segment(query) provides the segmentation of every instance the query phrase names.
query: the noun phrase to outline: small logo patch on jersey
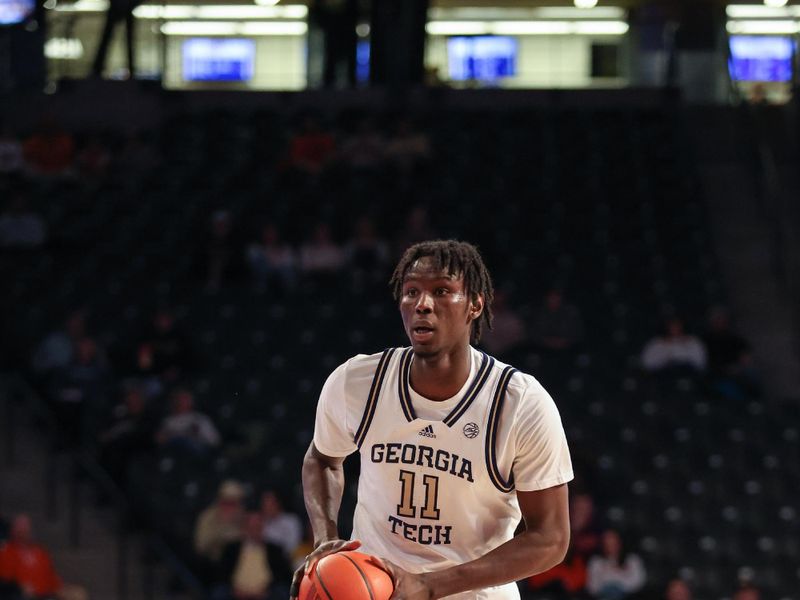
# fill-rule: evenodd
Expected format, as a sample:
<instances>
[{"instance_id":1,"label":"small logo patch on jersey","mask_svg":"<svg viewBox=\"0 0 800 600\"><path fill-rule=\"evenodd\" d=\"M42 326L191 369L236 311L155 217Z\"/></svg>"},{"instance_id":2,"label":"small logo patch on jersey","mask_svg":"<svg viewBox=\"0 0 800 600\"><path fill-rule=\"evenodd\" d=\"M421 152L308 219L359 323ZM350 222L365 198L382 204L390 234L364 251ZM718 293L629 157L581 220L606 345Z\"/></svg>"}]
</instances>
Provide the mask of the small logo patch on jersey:
<instances>
[{"instance_id":1,"label":"small logo patch on jersey","mask_svg":"<svg viewBox=\"0 0 800 600\"><path fill-rule=\"evenodd\" d=\"M463 426L463 433L468 439L472 439L478 436L479 432L479 428L477 424L473 422L470 422Z\"/></svg>"},{"instance_id":2,"label":"small logo patch on jersey","mask_svg":"<svg viewBox=\"0 0 800 600\"><path fill-rule=\"evenodd\" d=\"M434 433L432 425L428 425L419 432L419 435L425 437L431 438L435 438L437 437Z\"/></svg>"}]
</instances>

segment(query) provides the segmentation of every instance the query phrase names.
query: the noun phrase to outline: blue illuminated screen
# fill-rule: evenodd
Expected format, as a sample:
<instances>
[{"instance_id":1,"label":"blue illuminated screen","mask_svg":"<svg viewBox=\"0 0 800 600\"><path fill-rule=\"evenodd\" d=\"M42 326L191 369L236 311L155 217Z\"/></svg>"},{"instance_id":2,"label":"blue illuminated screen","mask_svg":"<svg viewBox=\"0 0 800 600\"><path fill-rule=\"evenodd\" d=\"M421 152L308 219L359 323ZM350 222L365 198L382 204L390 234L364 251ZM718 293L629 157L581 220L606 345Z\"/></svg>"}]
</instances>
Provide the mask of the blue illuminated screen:
<instances>
[{"instance_id":1,"label":"blue illuminated screen","mask_svg":"<svg viewBox=\"0 0 800 600\"><path fill-rule=\"evenodd\" d=\"M449 79L457 81L472 80L492 82L515 74L518 48L516 39L506 36L465 36L463 37L449 37L447 43Z\"/></svg>"},{"instance_id":2,"label":"blue illuminated screen","mask_svg":"<svg viewBox=\"0 0 800 600\"><path fill-rule=\"evenodd\" d=\"M795 42L788 37L768 36L731 36L730 41L731 56L730 63L730 70L732 78L739 81L773 81L780 82L790 81L792 77L792 64L795 48Z\"/></svg>"},{"instance_id":3,"label":"blue illuminated screen","mask_svg":"<svg viewBox=\"0 0 800 600\"><path fill-rule=\"evenodd\" d=\"M255 41L246 39L206 38L194 38L184 41L182 47L183 57L183 78L187 81L248 81L252 79L254 73L255 53Z\"/></svg>"},{"instance_id":4,"label":"blue illuminated screen","mask_svg":"<svg viewBox=\"0 0 800 600\"><path fill-rule=\"evenodd\" d=\"M33 12L35 7L35 0L0 0L0 25L11 25L24 22Z\"/></svg>"}]
</instances>

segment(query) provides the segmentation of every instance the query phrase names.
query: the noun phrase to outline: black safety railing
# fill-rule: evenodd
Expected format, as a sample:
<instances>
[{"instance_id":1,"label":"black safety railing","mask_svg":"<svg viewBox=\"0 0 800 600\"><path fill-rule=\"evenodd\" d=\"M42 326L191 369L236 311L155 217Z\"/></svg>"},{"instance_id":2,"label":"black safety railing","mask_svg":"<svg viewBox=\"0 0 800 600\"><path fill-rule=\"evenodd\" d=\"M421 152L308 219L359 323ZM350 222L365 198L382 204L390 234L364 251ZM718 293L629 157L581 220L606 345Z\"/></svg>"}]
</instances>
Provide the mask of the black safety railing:
<instances>
[{"instance_id":1,"label":"black safety railing","mask_svg":"<svg viewBox=\"0 0 800 600\"><path fill-rule=\"evenodd\" d=\"M179 596L196 600L207 600L207 590L158 533L144 526L133 527L133 508L124 492L88 450L83 448L62 452L58 450L58 426L55 416L35 391L19 375L0 375L0 410L4 420L1 427L3 459L10 467L16 463L16 439L21 416L33 418L46 438L48 448L43 476L45 517L52 521L60 519L63 500L62 495L66 493L68 539L71 547L80 548L84 542L82 538L84 513L89 500L83 498L84 490L83 481L91 482L98 494L111 504L114 516L113 535L115 542L115 586L118 598L125 600L130 597L134 585L131 581L131 560L141 561L142 569L141 581L136 582L141 588L141 596L148 600ZM132 552L132 540L135 536L143 544L136 544L137 552ZM70 474L65 484L60 476L65 467Z\"/></svg>"}]
</instances>

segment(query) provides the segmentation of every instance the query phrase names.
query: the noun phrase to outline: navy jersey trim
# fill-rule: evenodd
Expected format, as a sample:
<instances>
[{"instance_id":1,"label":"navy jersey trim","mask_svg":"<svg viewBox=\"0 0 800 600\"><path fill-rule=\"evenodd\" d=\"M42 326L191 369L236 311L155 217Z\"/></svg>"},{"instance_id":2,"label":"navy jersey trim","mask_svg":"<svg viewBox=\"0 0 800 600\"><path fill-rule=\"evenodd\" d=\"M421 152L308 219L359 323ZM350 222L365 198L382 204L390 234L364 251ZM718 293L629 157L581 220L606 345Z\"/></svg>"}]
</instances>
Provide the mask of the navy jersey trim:
<instances>
[{"instance_id":1,"label":"navy jersey trim","mask_svg":"<svg viewBox=\"0 0 800 600\"><path fill-rule=\"evenodd\" d=\"M485 384L491 372L495 362L494 358L489 357L486 353L482 352L483 359L480 367L472 381L468 389L459 403L443 421L448 427L452 427L461 416L466 412Z\"/></svg>"},{"instance_id":2,"label":"navy jersey trim","mask_svg":"<svg viewBox=\"0 0 800 600\"><path fill-rule=\"evenodd\" d=\"M354 438L356 445L360 448L363 443L373 419L376 409L379 396L391 358L396 349L391 348L384 351L380 359L373 378L363 416Z\"/></svg>"},{"instance_id":3,"label":"navy jersey trim","mask_svg":"<svg viewBox=\"0 0 800 600\"><path fill-rule=\"evenodd\" d=\"M487 471L492 482L500 491L508 493L514 490L514 483L513 472L509 473L508 480L503 477L497 464L496 447L497 433L507 390L512 376L518 371L512 367L508 365L502 372L495 390L489 415L487 429L485 455Z\"/></svg>"},{"instance_id":4,"label":"navy jersey trim","mask_svg":"<svg viewBox=\"0 0 800 600\"><path fill-rule=\"evenodd\" d=\"M417 417L412 404L409 392L410 368L412 353L412 348L407 348L404 352L400 360L398 383L398 391L401 407L406 418L410 422L416 419Z\"/></svg>"}]
</instances>

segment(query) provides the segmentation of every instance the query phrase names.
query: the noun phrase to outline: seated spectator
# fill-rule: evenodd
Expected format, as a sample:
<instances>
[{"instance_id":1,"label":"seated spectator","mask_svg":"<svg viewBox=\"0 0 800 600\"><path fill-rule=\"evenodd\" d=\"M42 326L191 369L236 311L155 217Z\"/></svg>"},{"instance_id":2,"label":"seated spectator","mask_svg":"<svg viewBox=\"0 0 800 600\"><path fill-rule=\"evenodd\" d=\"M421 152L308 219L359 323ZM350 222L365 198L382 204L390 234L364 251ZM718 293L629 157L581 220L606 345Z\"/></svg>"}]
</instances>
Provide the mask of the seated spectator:
<instances>
[{"instance_id":1,"label":"seated spectator","mask_svg":"<svg viewBox=\"0 0 800 600\"><path fill-rule=\"evenodd\" d=\"M340 246L333 241L330 228L327 224L321 223L316 226L312 239L303 244L300 249L300 268L306 275L331 275L341 270L344 260L344 254Z\"/></svg>"},{"instance_id":2,"label":"seated spectator","mask_svg":"<svg viewBox=\"0 0 800 600\"><path fill-rule=\"evenodd\" d=\"M333 157L335 150L335 142L332 135L321 130L317 119L308 114L302 121L300 131L289 140L289 159L291 166L301 171L314 175L319 174Z\"/></svg>"},{"instance_id":3,"label":"seated spectator","mask_svg":"<svg viewBox=\"0 0 800 600\"><path fill-rule=\"evenodd\" d=\"M55 570L49 552L42 546L33 541L31 520L27 514L17 514L12 521L9 540L0 546L0 583L14 591L12 597L24 599L51 600L85 600L87 596L85 589L75 585L63 583Z\"/></svg>"},{"instance_id":4,"label":"seated spectator","mask_svg":"<svg viewBox=\"0 0 800 600\"><path fill-rule=\"evenodd\" d=\"M587 591L595 598L599 600L619 600L637 592L645 585L646 577L644 566L641 559L638 555L626 552L618 533L613 530L608 530L603 533L601 544L601 555L594 556L589 560L587 572Z\"/></svg>"},{"instance_id":5,"label":"seated spectator","mask_svg":"<svg viewBox=\"0 0 800 600\"><path fill-rule=\"evenodd\" d=\"M376 168L383 162L386 145L385 139L377 129L372 119L366 118L358 123L356 130L353 134L345 139L341 146L339 157L343 163L353 169L360 170L367 170Z\"/></svg>"},{"instance_id":6,"label":"seated spectator","mask_svg":"<svg viewBox=\"0 0 800 600\"><path fill-rule=\"evenodd\" d=\"M205 562L209 562L216 565L222 557L222 552L228 544L238 541L241 537L242 526L244 515L244 503L245 491L241 484L233 480L227 480L221 484L215 502L200 513L196 522L194 533L194 549L197 555Z\"/></svg>"},{"instance_id":7,"label":"seated spectator","mask_svg":"<svg viewBox=\"0 0 800 600\"><path fill-rule=\"evenodd\" d=\"M739 588L733 593L733 600L761 600L761 592L756 586L748 582L740 584Z\"/></svg>"},{"instance_id":8,"label":"seated spectator","mask_svg":"<svg viewBox=\"0 0 800 600\"><path fill-rule=\"evenodd\" d=\"M55 371L66 367L72 362L75 352L75 347L78 341L86 336L86 315L83 309L74 311L68 316L63 328L50 333L40 342L35 351L32 360L32 369L38 376L47 377Z\"/></svg>"},{"instance_id":9,"label":"seated spectator","mask_svg":"<svg viewBox=\"0 0 800 600\"><path fill-rule=\"evenodd\" d=\"M111 423L100 435L99 439L100 451L100 462L114 479L122 483L126 482L129 463L133 457L152 450L154 426L148 413L145 395L141 387L137 385L129 384L124 391L124 402L114 407Z\"/></svg>"},{"instance_id":10,"label":"seated spectator","mask_svg":"<svg viewBox=\"0 0 800 600\"><path fill-rule=\"evenodd\" d=\"M250 266L258 286L264 289L277 288L281 291L286 292L294 289L296 278L296 260L294 252L290 246L282 241L277 228L270 224L263 228L261 243L251 245L247 252Z\"/></svg>"},{"instance_id":11,"label":"seated spectator","mask_svg":"<svg viewBox=\"0 0 800 600\"><path fill-rule=\"evenodd\" d=\"M180 379L191 366L193 357L191 345L187 335L177 325L174 315L169 309L161 308L155 314L150 330L141 338L136 347L136 375L142 377L149 378L146 385L149 395L157 395L162 392L162 387L175 382Z\"/></svg>"},{"instance_id":12,"label":"seated spectator","mask_svg":"<svg viewBox=\"0 0 800 600\"><path fill-rule=\"evenodd\" d=\"M47 235L47 228L43 219L37 214L30 210L25 199L22 194L18 192L12 198L7 210L0 215L0 248L32 249L41 247L45 243Z\"/></svg>"},{"instance_id":13,"label":"seated spectator","mask_svg":"<svg viewBox=\"0 0 800 600\"><path fill-rule=\"evenodd\" d=\"M527 582L529 589L554 600L572 600L577 597L581 597L585 589L587 576L586 557L574 552L572 546L568 551L566 556L562 562L549 570L529 578Z\"/></svg>"},{"instance_id":14,"label":"seated spectator","mask_svg":"<svg viewBox=\"0 0 800 600\"><path fill-rule=\"evenodd\" d=\"M100 137L95 135L88 138L88 139L77 155L76 162L80 175L85 178L92 179L103 176L106 172L111 162L111 155L108 149Z\"/></svg>"},{"instance_id":15,"label":"seated spectator","mask_svg":"<svg viewBox=\"0 0 800 600\"><path fill-rule=\"evenodd\" d=\"M17 137L13 135L9 128L4 125L0 125L0 176L11 175L22 171L24 164L23 146Z\"/></svg>"},{"instance_id":16,"label":"seated spectator","mask_svg":"<svg viewBox=\"0 0 800 600\"><path fill-rule=\"evenodd\" d=\"M271 543L265 543L262 538L262 531L264 527L263 519L260 513L254 512L246 515L242 529L241 540L229 544L224 548L219 564L217 580L222 583L217 587L212 595L214 600L283 600L289 596L289 587L292 577L292 568L281 547Z\"/></svg>"},{"instance_id":17,"label":"seated spectator","mask_svg":"<svg viewBox=\"0 0 800 600\"><path fill-rule=\"evenodd\" d=\"M282 548L287 558L293 556L295 549L301 544L303 532L302 523L298 516L285 510L283 502L279 494L272 490L266 490L261 496L261 512L264 522L263 538L265 542L274 543Z\"/></svg>"},{"instance_id":18,"label":"seated spectator","mask_svg":"<svg viewBox=\"0 0 800 600\"><path fill-rule=\"evenodd\" d=\"M185 388L179 388L172 393L172 413L164 419L155 438L160 446L173 450L186 451L191 454L202 456L219 445L221 440L219 432L210 418L206 415L195 410L193 393Z\"/></svg>"},{"instance_id":19,"label":"seated spectator","mask_svg":"<svg viewBox=\"0 0 800 600\"><path fill-rule=\"evenodd\" d=\"M428 135L417 130L410 119L405 118L398 121L394 133L387 143L385 154L387 159L393 166L402 171L408 172L431 158L431 145Z\"/></svg>"},{"instance_id":20,"label":"seated spectator","mask_svg":"<svg viewBox=\"0 0 800 600\"><path fill-rule=\"evenodd\" d=\"M729 313L723 308L715 308L709 317L709 327L702 339L707 351L708 363L708 375L715 390L725 397L736 400L759 396L761 386L759 377L754 366L751 346L745 338L733 331L731 327Z\"/></svg>"},{"instance_id":21,"label":"seated spectator","mask_svg":"<svg viewBox=\"0 0 800 600\"><path fill-rule=\"evenodd\" d=\"M74 156L74 142L72 136L64 131L54 118L50 115L43 118L36 132L24 141L23 148L24 156L29 169L36 174L51 176L66 174L72 165Z\"/></svg>"},{"instance_id":22,"label":"seated spectator","mask_svg":"<svg viewBox=\"0 0 800 600\"><path fill-rule=\"evenodd\" d=\"M54 372L48 398L58 420L58 431L67 446L71 446L82 440L84 435L84 420L88 412L95 410L104 404L110 379L109 373L104 360L98 351L96 342L92 338L84 337L77 341L73 360L65 367Z\"/></svg>"},{"instance_id":23,"label":"seated spectator","mask_svg":"<svg viewBox=\"0 0 800 600\"><path fill-rule=\"evenodd\" d=\"M367 217L362 217L356 222L354 236L347 244L345 248L345 255L348 266L353 275L356 287L360 287L364 283L370 283L378 281L384 278L389 256L388 247L385 241L378 236L373 222Z\"/></svg>"},{"instance_id":24,"label":"seated spectator","mask_svg":"<svg viewBox=\"0 0 800 600\"><path fill-rule=\"evenodd\" d=\"M570 520L572 545L576 554L588 558L598 550L601 538L601 532L596 520L594 502L590 494L575 494L570 501Z\"/></svg>"},{"instance_id":25,"label":"seated spectator","mask_svg":"<svg viewBox=\"0 0 800 600\"><path fill-rule=\"evenodd\" d=\"M560 290L552 289L546 294L544 305L534 317L532 331L533 340L543 351L560 352L573 349L583 340L583 323L581 315L577 307L564 303L563 296Z\"/></svg>"},{"instance_id":26,"label":"seated spectator","mask_svg":"<svg viewBox=\"0 0 800 600\"><path fill-rule=\"evenodd\" d=\"M676 578L668 582L664 595L664 600L692 600L692 595L691 590L687 583L684 580Z\"/></svg>"},{"instance_id":27,"label":"seated spectator","mask_svg":"<svg viewBox=\"0 0 800 600\"><path fill-rule=\"evenodd\" d=\"M649 372L680 371L703 372L706 367L706 350L702 342L696 336L685 334L684 325L681 319L673 317L666 322L663 334L652 339L645 345L641 358L644 369Z\"/></svg>"},{"instance_id":28,"label":"seated spectator","mask_svg":"<svg viewBox=\"0 0 800 600\"><path fill-rule=\"evenodd\" d=\"M400 257L407 248L416 243L434 239L438 237L430 223L428 210L423 206L414 206L408 214L405 225L399 232L394 241L395 254Z\"/></svg>"},{"instance_id":29,"label":"seated spectator","mask_svg":"<svg viewBox=\"0 0 800 600\"><path fill-rule=\"evenodd\" d=\"M209 234L203 245L202 251L205 264L206 289L212 291L218 290L222 283L232 278L239 269L240 253L239 243L233 239L232 230L233 230L231 217L229 212L221 210L215 212L211 217Z\"/></svg>"},{"instance_id":30,"label":"seated spectator","mask_svg":"<svg viewBox=\"0 0 800 600\"><path fill-rule=\"evenodd\" d=\"M507 294L501 290L496 290L492 305L493 319L491 328L482 335L482 343L488 352L495 356L501 356L517 347L526 340L525 324L521 317L509 306Z\"/></svg>"}]
</instances>

